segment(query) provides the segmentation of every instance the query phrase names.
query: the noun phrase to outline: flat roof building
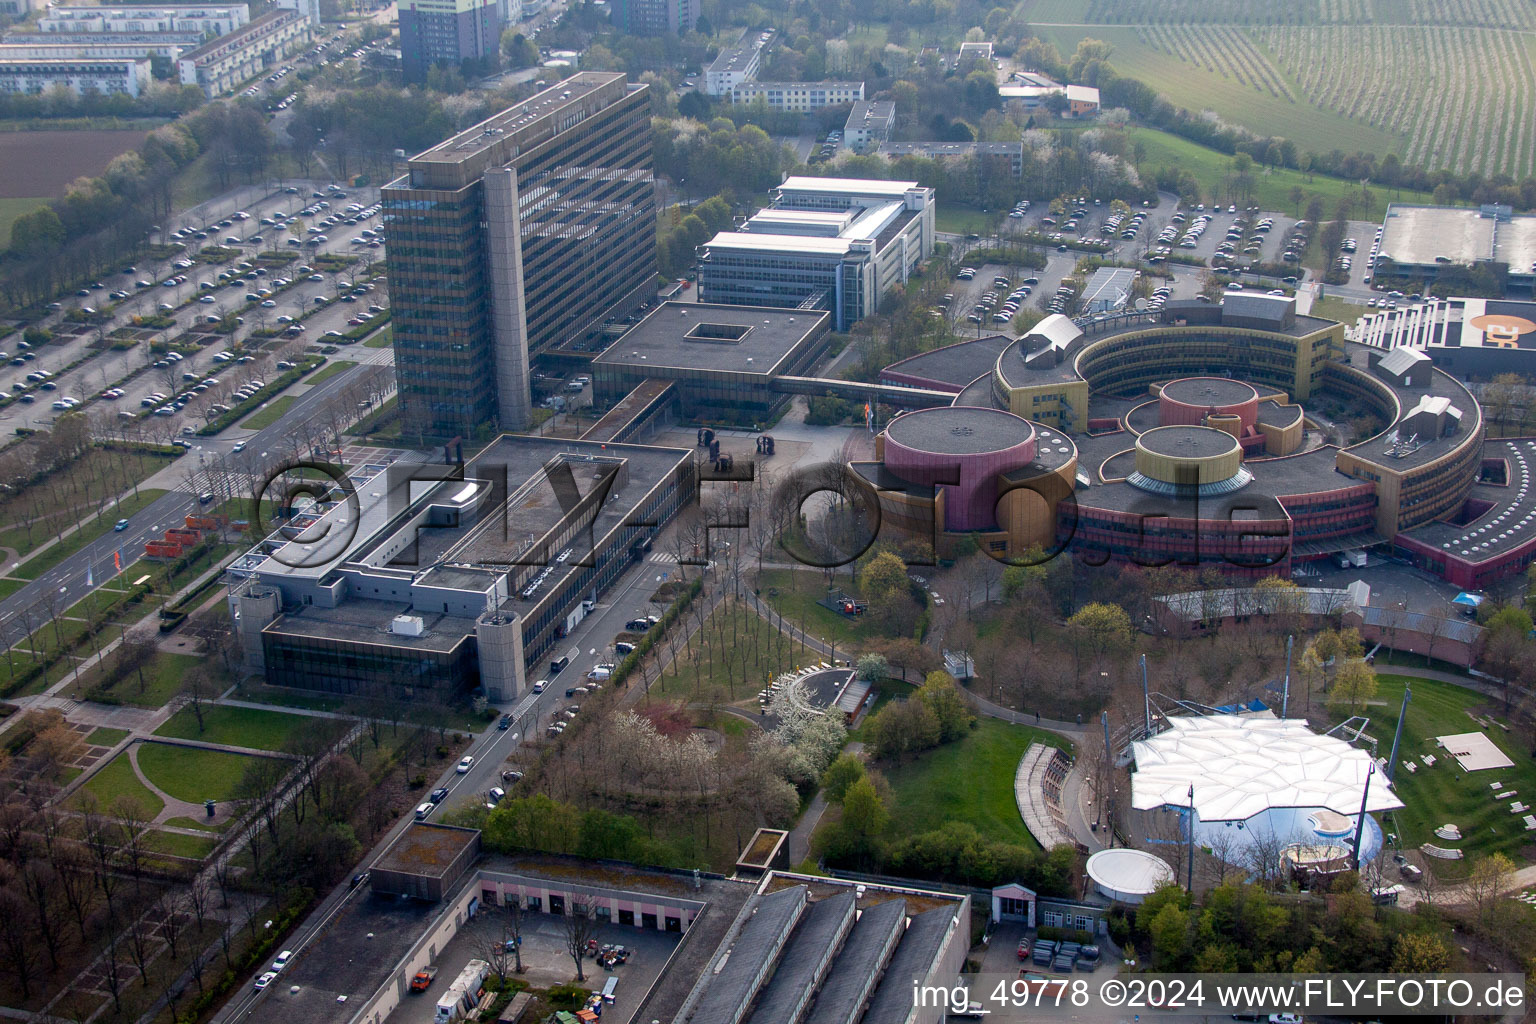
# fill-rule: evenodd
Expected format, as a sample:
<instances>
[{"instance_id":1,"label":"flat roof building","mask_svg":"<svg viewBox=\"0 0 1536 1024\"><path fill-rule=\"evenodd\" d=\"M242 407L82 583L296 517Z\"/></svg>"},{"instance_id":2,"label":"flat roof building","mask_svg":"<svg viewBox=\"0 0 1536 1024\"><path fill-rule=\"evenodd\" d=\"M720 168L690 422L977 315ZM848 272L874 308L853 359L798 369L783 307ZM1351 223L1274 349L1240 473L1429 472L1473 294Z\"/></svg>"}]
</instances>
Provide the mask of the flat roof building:
<instances>
[{"instance_id":1,"label":"flat roof building","mask_svg":"<svg viewBox=\"0 0 1536 1024\"><path fill-rule=\"evenodd\" d=\"M40 57L0 57L0 93L17 94L41 94L60 85L77 94L95 93L103 95L119 94L137 97L152 81L150 61L146 58L130 57L79 57L61 56L52 58Z\"/></svg>"},{"instance_id":2,"label":"flat roof building","mask_svg":"<svg viewBox=\"0 0 1536 1024\"><path fill-rule=\"evenodd\" d=\"M498 0L399 0L398 9L403 79L409 83L424 83L430 68L436 65L457 68L465 62L494 59L499 52L500 36L504 24Z\"/></svg>"},{"instance_id":3,"label":"flat roof building","mask_svg":"<svg viewBox=\"0 0 1536 1024\"><path fill-rule=\"evenodd\" d=\"M608 589L682 506L694 499L695 479L689 450L505 434L463 467L403 463L355 470L350 494L322 502L259 543L230 567L232 607L247 666L275 684L336 693L386 694L403 699L445 700L481 684L491 700L509 702L525 692L528 676L582 615L581 604Z\"/></svg>"},{"instance_id":4,"label":"flat roof building","mask_svg":"<svg viewBox=\"0 0 1536 1024\"><path fill-rule=\"evenodd\" d=\"M178 60L179 80L185 85L199 85L210 98L226 94L251 79L267 72L306 44L310 36L311 22L307 16L295 10L277 9L264 14L247 24L182 55Z\"/></svg>"},{"instance_id":5,"label":"flat roof building","mask_svg":"<svg viewBox=\"0 0 1536 1024\"><path fill-rule=\"evenodd\" d=\"M706 95L720 97L730 95L738 85L755 78L762 65L763 57L774 41L775 34L774 30L756 31L750 28L744 30L736 46L722 50L706 69L704 86Z\"/></svg>"},{"instance_id":6,"label":"flat roof building","mask_svg":"<svg viewBox=\"0 0 1536 1024\"><path fill-rule=\"evenodd\" d=\"M1431 283L1448 267L1470 268L1479 265L1503 265L1508 271L1506 286L1510 294L1531 295L1536 287L1536 215L1515 215L1509 207L1489 204L1476 208L1442 207L1392 203L1387 208L1376 274L1386 277L1403 277L1415 282Z\"/></svg>"},{"instance_id":7,"label":"flat roof building","mask_svg":"<svg viewBox=\"0 0 1536 1024\"><path fill-rule=\"evenodd\" d=\"M1132 286L1138 274L1132 268L1114 267L1101 267L1094 271L1083 292L1084 311L1090 313L1102 313L1122 308L1129 303Z\"/></svg>"},{"instance_id":8,"label":"flat roof building","mask_svg":"<svg viewBox=\"0 0 1536 1024\"><path fill-rule=\"evenodd\" d=\"M844 143L858 153L877 147L889 138L895 122L895 104L891 101L861 101L854 105L845 124Z\"/></svg>"},{"instance_id":9,"label":"flat roof building","mask_svg":"<svg viewBox=\"0 0 1536 1024\"><path fill-rule=\"evenodd\" d=\"M730 91L731 103L736 104L749 104L761 101L771 110L791 112L806 112L826 107L857 103L864 98L864 83L860 81L795 82L746 80L738 83Z\"/></svg>"},{"instance_id":10,"label":"flat roof building","mask_svg":"<svg viewBox=\"0 0 1536 1024\"><path fill-rule=\"evenodd\" d=\"M979 158L985 160L1006 160L1011 174L1015 177L1022 176L1024 148L1023 142L884 141L879 146L877 152L890 159L897 159L903 156L917 156L933 159L952 159Z\"/></svg>"},{"instance_id":11,"label":"flat roof building","mask_svg":"<svg viewBox=\"0 0 1536 1024\"><path fill-rule=\"evenodd\" d=\"M648 87L627 84L622 73L581 72L410 159L407 174L382 189L401 410L409 431L438 436L476 436L495 428L520 429L528 423L532 408L530 357L581 339L614 313L627 311L654 294L656 217Z\"/></svg>"},{"instance_id":12,"label":"flat roof building","mask_svg":"<svg viewBox=\"0 0 1536 1024\"><path fill-rule=\"evenodd\" d=\"M612 0L610 18L613 24L622 31L635 35L675 35L695 31L700 12L700 0Z\"/></svg>"},{"instance_id":13,"label":"flat roof building","mask_svg":"<svg viewBox=\"0 0 1536 1024\"><path fill-rule=\"evenodd\" d=\"M10 34L0 46L0 60L30 59L37 60L123 59L143 60L152 56L177 57L180 53L197 45L197 40L168 34L169 38L158 36L141 37L130 34L113 34L108 37L94 35L42 36L35 33Z\"/></svg>"},{"instance_id":14,"label":"flat roof building","mask_svg":"<svg viewBox=\"0 0 1536 1024\"><path fill-rule=\"evenodd\" d=\"M48 33L193 32L206 39L225 35L249 23L251 19L247 3L231 4L82 5L53 7L37 24L37 32Z\"/></svg>"},{"instance_id":15,"label":"flat roof building","mask_svg":"<svg viewBox=\"0 0 1536 1024\"><path fill-rule=\"evenodd\" d=\"M790 398L771 389L772 381L784 375L805 375L825 353L831 318L827 312L724 304L665 302L660 305L593 360L594 394L600 406L618 401L645 379L677 382L683 415L711 422L758 424L772 421Z\"/></svg>"},{"instance_id":16,"label":"flat roof building","mask_svg":"<svg viewBox=\"0 0 1536 1024\"><path fill-rule=\"evenodd\" d=\"M841 331L877 310L882 296L904 282L919 263L931 254L934 242L934 191L911 182L790 176L775 190L772 204L736 231L721 232L701 246L700 295L706 302L832 311L834 329Z\"/></svg>"}]
</instances>

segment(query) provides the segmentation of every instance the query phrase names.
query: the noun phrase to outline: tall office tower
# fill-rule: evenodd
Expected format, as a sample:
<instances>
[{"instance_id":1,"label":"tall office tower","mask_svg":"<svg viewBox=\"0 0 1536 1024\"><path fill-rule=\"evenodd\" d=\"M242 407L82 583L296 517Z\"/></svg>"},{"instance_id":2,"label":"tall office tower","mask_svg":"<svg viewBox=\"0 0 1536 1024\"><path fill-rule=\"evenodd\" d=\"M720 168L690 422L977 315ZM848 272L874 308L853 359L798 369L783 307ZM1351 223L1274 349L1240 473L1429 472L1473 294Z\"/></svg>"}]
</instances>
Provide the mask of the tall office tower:
<instances>
[{"instance_id":1,"label":"tall office tower","mask_svg":"<svg viewBox=\"0 0 1536 1024\"><path fill-rule=\"evenodd\" d=\"M403 80L409 83L420 83L426 81L428 70L435 64L457 66L465 60L495 57L499 50L502 21L500 0L399 0L397 7L401 46Z\"/></svg>"},{"instance_id":2,"label":"tall office tower","mask_svg":"<svg viewBox=\"0 0 1536 1024\"><path fill-rule=\"evenodd\" d=\"M421 434L472 436L487 426L520 430L531 415L530 356L582 339L605 319L654 295L656 217L648 87L627 84L623 73L582 72L409 160L409 173L382 189L400 407L407 429Z\"/></svg>"},{"instance_id":3,"label":"tall office tower","mask_svg":"<svg viewBox=\"0 0 1536 1024\"><path fill-rule=\"evenodd\" d=\"M696 27L700 11L700 0L611 0L611 21L619 30L635 35L648 35L677 34L693 31Z\"/></svg>"}]
</instances>

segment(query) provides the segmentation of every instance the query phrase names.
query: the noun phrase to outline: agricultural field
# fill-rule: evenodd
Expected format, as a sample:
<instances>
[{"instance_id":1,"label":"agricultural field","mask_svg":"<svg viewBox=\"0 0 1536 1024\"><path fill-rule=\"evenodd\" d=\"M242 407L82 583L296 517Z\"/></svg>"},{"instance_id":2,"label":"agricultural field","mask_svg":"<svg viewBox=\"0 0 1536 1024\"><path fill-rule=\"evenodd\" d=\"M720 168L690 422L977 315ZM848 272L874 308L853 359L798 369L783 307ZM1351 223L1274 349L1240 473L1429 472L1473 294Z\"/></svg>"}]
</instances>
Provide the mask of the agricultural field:
<instances>
[{"instance_id":1,"label":"agricultural field","mask_svg":"<svg viewBox=\"0 0 1536 1024\"><path fill-rule=\"evenodd\" d=\"M149 134L142 130L67 130L7 132L0 136L0 199L40 197L51 198L62 196L67 186L78 177L99 175L116 156L138 146Z\"/></svg>"},{"instance_id":2,"label":"agricultural field","mask_svg":"<svg viewBox=\"0 0 1536 1024\"><path fill-rule=\"evenodd\" d=\"M1519 178L1536 172L1536 7L1518 0L1415 0L1387 5L1379 0L1309 0L1294 4L1262 4L1254 0L1093 0L1031 0L1025 15L1066 56L1083 37L1098 38L1114 47L1109 63L1120 73L1143 80L1179 107L1204 111L1261 133L1283 135L1314 151L1396 153L1408 164L1460 172L1507 173Z\"/></svg>"}]
</instances>

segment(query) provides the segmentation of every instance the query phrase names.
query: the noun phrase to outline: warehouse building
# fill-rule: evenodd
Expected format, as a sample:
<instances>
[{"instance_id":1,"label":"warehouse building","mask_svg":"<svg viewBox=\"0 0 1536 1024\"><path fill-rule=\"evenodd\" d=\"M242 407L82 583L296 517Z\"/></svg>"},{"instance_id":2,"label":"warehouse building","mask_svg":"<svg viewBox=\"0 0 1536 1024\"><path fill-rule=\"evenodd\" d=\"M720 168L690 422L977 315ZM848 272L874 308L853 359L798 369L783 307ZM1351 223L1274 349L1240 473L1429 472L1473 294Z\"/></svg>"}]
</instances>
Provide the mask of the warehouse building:
<instances>
[{"instance_id":1,"label":"warehouse building","mask_svg":"<svg viewBox=\"0 0 1536 1024\"><path fill-rule=\"evenodd\" d=\"M935 192L914 182L790 176L773 192L773 201L738 230L719 233L701 246L700 295L705 302L831 311L834 330L842 331L879 308L882 296L903 283L932 252L935 236Z\"/></svg>"},{"instance_id":2,"label":"warehouse building","mask_svg":"<svg viewBox=\"0 0 1536 1024\"><path fill-rule=\"evenodd\" d=\"M1507 296L1531 297L1536 289L1536 215L1515 215L1511 207L1487 203L1477 209L1392 203L1388 205L1382 227L1382 240L1375 275L1384 279L1404 278L1417 288L1432 285L1449 268L1486 267L1502 282Z\"/></svg>"},{"instance_id":3,"label":"warehouse building","mask_svg":"<svg viewBox=\"0 0 1536 1024\"><path fill-rule=\"evenodd\" d=\"M1139 275L1134 269L1121 267L1100 267L1094 271L1083 292L1084 312L1092 314L1104 313L1123 308L1129 303L1134 282Z\"/></svg>"}]
</instances>

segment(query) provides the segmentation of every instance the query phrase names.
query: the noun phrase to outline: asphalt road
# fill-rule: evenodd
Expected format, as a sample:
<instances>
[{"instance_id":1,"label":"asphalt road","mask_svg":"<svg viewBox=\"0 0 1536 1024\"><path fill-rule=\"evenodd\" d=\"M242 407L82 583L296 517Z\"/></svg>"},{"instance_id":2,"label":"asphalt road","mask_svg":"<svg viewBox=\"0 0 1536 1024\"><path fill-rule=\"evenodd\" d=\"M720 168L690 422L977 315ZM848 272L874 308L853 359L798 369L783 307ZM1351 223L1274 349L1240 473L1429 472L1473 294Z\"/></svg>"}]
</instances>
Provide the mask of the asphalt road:
<instances>
[{"instance_id":1,"label":"asphalt road","mask_svg":"<svg viewBox=\"0 0 1536 1024\"><path fill-rule=\"evenodd\" d=\"M143 544L170 526L181 525L182 517L200 507L195 496L183 488L174 489L131 518L129 527L121 532L110 532L89 544L0 603L0 642L9 644L40 624L50 597L54 598L59 609L81 599L89 588L86 583L88 566L97 586L114 575L113 551L122 550L125 566L143 550ZM304 435L303 424L322 413L328 397L343 389L351 378L368 370L366 363L333 376L297 398L277 421L263 430L247 434L245 440L258 459L263 449L280 452L291 438ZM193 451L145 485L165 486L165 472L183 473L185 460L197 458L199 453ZM206 445L205 455L218 454L235 442L227 438ZM388 360L389 350L371 350L382 360Z\"/></svg>"}]
</instances>

